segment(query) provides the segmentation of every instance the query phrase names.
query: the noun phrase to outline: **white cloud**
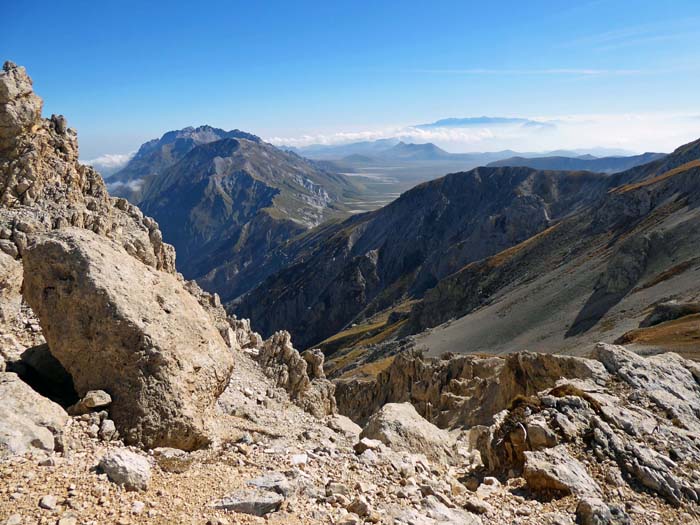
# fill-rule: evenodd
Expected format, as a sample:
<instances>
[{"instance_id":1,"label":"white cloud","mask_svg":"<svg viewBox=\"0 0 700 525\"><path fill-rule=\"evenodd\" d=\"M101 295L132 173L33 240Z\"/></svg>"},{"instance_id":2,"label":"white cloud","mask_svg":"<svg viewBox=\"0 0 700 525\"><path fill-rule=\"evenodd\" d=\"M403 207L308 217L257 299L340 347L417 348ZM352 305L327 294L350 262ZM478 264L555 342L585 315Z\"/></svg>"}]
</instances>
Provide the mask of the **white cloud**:
<instances>
[{"instance_id":1,"label":"white cloud","mask_svg":"<svg viewBox=\"0 0 700 525\"><path fill-rule=\"evenodd\" d=\"M136 154L134 152L123 154L105 154L92 159L79 161L83 164L92 166L104 176L108 176L114 173L126 165L129 160Z\"/></svg>"},{"instance_id":2,"label":"white cloud","mask_svg":"<svg viewBox=\"0 0 700 525\"><path fill-rule=\"evenodd\" d=\"M131 191L136 191L140 190L143 185L144 179L136 179L131 181L125 182L107 182L107 188L110 193L127 189Z\"/></svg>"},{"instance_id":3,"label":"white cloud","mask_svg":"<svg viewBox=\"0 0 700 525\"><path fill-rule=\"evenodd\" d=\"M347 132L333 132L284 137L272 137L265 139L273 144L302 147L313 144L343 144L357 141L396 138L409 142L423 143L432 142L452 152L496 151L506 149L512 149L520 152L603 147L624 149L638 152L651 151L670 151L683 144L700 137L700 122L697 111L690 113L591 114L535 116L526 118L548 125L530 126L516 124L472 126L467 128L440 127L425 129L412 126L397 126Z\"/></svg>"}]
</instances>

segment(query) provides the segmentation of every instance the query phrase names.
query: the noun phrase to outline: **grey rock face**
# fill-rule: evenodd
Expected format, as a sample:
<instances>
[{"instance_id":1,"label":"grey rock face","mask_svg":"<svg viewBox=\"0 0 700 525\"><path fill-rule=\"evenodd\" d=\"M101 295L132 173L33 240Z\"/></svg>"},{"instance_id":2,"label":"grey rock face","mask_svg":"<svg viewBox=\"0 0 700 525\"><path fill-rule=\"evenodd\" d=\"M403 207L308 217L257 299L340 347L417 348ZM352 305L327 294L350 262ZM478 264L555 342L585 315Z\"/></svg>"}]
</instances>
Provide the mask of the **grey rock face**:
<instances>
[{"instance_id":1,"label":"grey rock face","mask_svg":"<svg viewBox=\"0 0 700 525\"><path fill-rule=\"evenodd\" d=\"M232 357L210 317L174 276L153 269L128 256L118 245L85 230L67 229L45 236L25 254L25 297L39 317L51 350L72 376L78 393L84 395L91 390L105 390L113 397L110 414L123 438L129 443L150 447L169 446L186 449L197 448L208 441L206 425L207 414L227 384L233 365Z\"/></svg>"},{"instance_id":2,"label":"grey rock face","mask_svg":"<svg viewBox=\"0 0 700 525\"><path fill-rule=\"evenodd\" d=\"M150 465L147 459L137 454L124 449L118 449L107 452L100 460L99 467L108 477L112 482L124 486L126 490L137 491L146 490L151 476Z\"/></svg>"},{"instance_id":3,"label":"grey rock face","mask_svg":"<svg viewBox=\"0 0 700 525\"><path fill-rule=\"evenodd\" d=\"M291 484L285 475L280 472L270 472L260 477L248 481L247 485L260 489L275 492L282 495L286 498L290 496L293 490Z\"/></svg>"},{"instance_id":4,"label":"grey rock face","mask_svg":"<svg viewBox=\"0 0 700 525\"><path fill-rule=\"evenodd\" d=\"M604 364L610 375L605 387L588 380L560 378L555 386L517 404L501 414L490 428L474 440L486 465L497 471L523 468L524 477L533 488L562 490L585 496L599 497L600 493L591 482L591 474L574 456L570 443L582 446L585 454L614 464L609 476L619 480L619 471L630 484L640 484L675 505L680 505L683 501L698 502L697 481L693 478L691 463L700 459L700 449L695 440L699 412L695 408L700 399L695 364L671 353L643 358L619 346L599 344L592 354ZM557 435L558 446L534 451L526 430L536 422L541 425L543 421Z\"/></svg>"},{"instance_id":5,"label":"grey rock face","mask_svg":"<svg viewBox=\"0 0 700 525\"><path fill-rule=\"evenodd\" d=\"M78 162L78 150L76 132L67 128L63 118L41 119L41 99L33 93L31 80L24 69L8 62L0 74L0 149L2 156L0 163L0 223L10 226L10 235L5 239L13 242L20 256L27 243L27 238L34 233L71 225L88 229L120 241L127 251L147 264L168 271L174 271L174 254L172 248L164 244L155 220L145 218L139 210L122 200L110 200L100 174ZM12 252L9 245L2 251Z\"/></svg>"},{"instance_id":6,"label":"grey rock face","mask_svg":"<svg viewBox=\"0 0 700 525\"><path fill-rule=\"evenodd\" d=\"M577 519L579 524L584 525L631 525L632 522L629 516L621 509L617 507L610 507L600 498L587 497L580 500L576 510Z\"/></svg>"},{"instance_id":7,"label":"grey rock face","mask_svg":"<svg viewBox=\"0 0 700 525\"><path fill-rule=\"evenodd\" d=\"M670 301L656 305L651 313L640 323L640 327L648 327L656 325L660 323L673 320L689 315L700 313L700 303L696 302L688 302Z\"/></svg>"}]
</instances>

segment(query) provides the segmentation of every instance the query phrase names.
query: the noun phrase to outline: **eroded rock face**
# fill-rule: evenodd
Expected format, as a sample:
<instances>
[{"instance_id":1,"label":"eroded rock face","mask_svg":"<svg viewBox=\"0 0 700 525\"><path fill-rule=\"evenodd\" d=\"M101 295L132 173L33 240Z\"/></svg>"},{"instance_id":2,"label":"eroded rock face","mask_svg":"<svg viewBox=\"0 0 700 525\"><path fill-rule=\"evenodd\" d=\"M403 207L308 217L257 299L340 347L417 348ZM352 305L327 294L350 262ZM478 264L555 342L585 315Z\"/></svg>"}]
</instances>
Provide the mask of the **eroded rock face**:
<instances>
[{"instance_id":1,"label":"eroded rock face","mask_svg":"<svg viewBox=\"0 0 700 525\"><path fill-rule=\"evenodd\" d=\"M292 346L290 334L284 330L276 333L262 344L257 355L257 359L267 376L273 378L278 386L285 389L293 401L305 410L319 417L335 413L336 409L334 394L335 386L323 375L323 354L319 352L313 352L301 354Z\"/></svg>"},{"instance_id":2,"label":"eroded rock face","mask_svg":"<svg viewBox=\"0 0 700 525\"><path fill-rule=\"evenodd\" d=\"M689 315L700 313L700 302L688 302L670 301L655 305L653 310L640 324L640 328L650 327L660 323L677 319Z\"/></svg>"},{"instance_id":3,"label":"eroded rock face","mask_svg":"<svg viewBox=\"0 0 700 525\"><path fill-rule=\"evenodd\" d=\"M21 296L22 268L21 263L6 253L0 252L0 325L6 325L14 321L20 312L21 304Z\"/></svg>"},{"instance_id":4,"label":"eroded rock face","mask_svg":"<svg viewBox=\"0 0 700 525\"><path fill-rule=\"evenodd\" d=\"M598 477L602 471L607 478L642 486L674 505L681 505L682 501L698 502L700 495L693 465L700 460L700 445L696 442L699 419L700 386L698 382L697 365L672 353L643 358L619 346L599 344L591 355L605 366L609 375L604 386L588 379L560 378L555 385L532 396L516 399L509 409L497 415L495 423L488 428L474 428L470 432L488 470L495 472L513 471L522 472L533 490L555 490L568 491L579 496L597 497L591 468L582 469L582 459L596 458ZM550 442L555 448L540 447L536 453L527 430L536 422L539 427L544 423L554 435Z\"/></svg>"},{"instance_id":5,"label":"eroded rock face","mask_svg":"<svg viewBox=\"0 0 700 525\"><path fill-rule=\"evenodd\" d=\"M391 366L372 381L360 379L336 381L336 396L339 412L361 423L385 403L411 402L422 416L442 428L453 428L457 426L490 425L493 421L493 416L510 405L511 401L518 395L532 395L546 388L551 388L560 377L578 377L603 382L607 379L607 372L601 363L575 357L525 352L511 354L504 357L479 357L468 355L448 355L439 360L424 359L419 351L411 350L396 356Z\"/></svg>"},{"instance_id":6,"label":"eroded rock face","mask_svg":"<svg viewBox=\"0 0 700 525\"><path fill-rule=\"evenodd\" d=\"M42 231L69 226L85 228L116 240L132 255L148 265L174 273L174 250L164 243L157 224L123 199L110 199L103 181L96 171L79 163L76 132L66 126L65 118L58 115L46 120L41 118L41 99L33 93L31 80L24 69L8 62L0 73L0 189L0 223L8 230L1 237L11 242L0 244L4 252L14 256L21 256L31 236Z\"/></svg>"},{"instance_id":7,"label":"eroded rock face","mask_svg":"<svg viewBox=\"0 0 700 525\"><path fill-rule=\"evenodd\" d=\"M112 397L111 416L126 442L148 447L167 446L185 449L197 448L207 442L206 415L228 382L233 364L233 358L207 313L175 276L153 269L131 257L117 244L84 230L72 228L56 231L41 238L25 254L24 293L27 301L38 315L51 351L73 377L76 390L81 397L91 390L104 390Z\"/></svg>"},{"instance_id":8,"label":"eroded rock face","mask_svg":"<svg viewBox=\"0 0 700 525\"><path fill-rule=\"evenodd\" d=\"M55 436L61 432L69 418L65 411L57 404L43 397L34 391L15 374L11 373L0 372L0 457L7 455L23 454L34 450L53 451L55 447Z\"/></svg>"}]
</instances>

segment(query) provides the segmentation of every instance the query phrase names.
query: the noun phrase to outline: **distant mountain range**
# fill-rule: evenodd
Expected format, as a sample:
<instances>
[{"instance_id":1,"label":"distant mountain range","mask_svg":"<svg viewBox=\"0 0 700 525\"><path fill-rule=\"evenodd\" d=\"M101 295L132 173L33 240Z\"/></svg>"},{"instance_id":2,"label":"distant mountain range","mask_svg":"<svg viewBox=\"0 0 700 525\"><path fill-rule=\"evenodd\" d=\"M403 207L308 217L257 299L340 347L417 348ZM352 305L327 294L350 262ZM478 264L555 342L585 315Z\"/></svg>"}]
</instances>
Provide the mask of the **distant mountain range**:
<instances>
[{"instance_id":1,"label":"distant mountain range","mask_svg":"<svg viewBox=\"0 0 700 525\"><path fill-rule=\"evenodd\" d=\"M543 170L560 170L585 171L613 173L622 171L663 158L666 154L658 153L645 153L640 155L621 157L607 157L599 158L589 155L585 155L577 157L555 156L529 158L521 157L513 157L493 162L487 165L491 167L513 166L528 167Z\"/></svg>"},{"instance_id":2,"label":"distant mountain range","mask_svg":"<svg viewBox=\"0 0 700 525\"><path fill-rule=\"evenodd\" d=\"M373 141L365 141L336 145L312 145L301 147L294 147L282 146L282 148L312 159L345 162L356 162L360 161L369 162L385 160L418 160L480 162L485 164L511 158L567 157L572 158L590 159L604 157L639 157L624 150L609 148L595 148L568 150L558 150L543 152L518 152L511 150L506 150L491 152L451 153L431 143L407 143L399 139L390 138ZM432 124L426 124L420 126L437 126L439 122L464 121L477 121L482 119L448 119ZM526 119L502 119L510 121L520 121ZM488 120L492 117L482 117Z\"/></svg>"},{"instance_id":3,"label":"distant mountain range","mask_svg":"<svg viewBox=\"0 0 700 525\"><path fill-rule=\"evenodd\" d=\"M273 262L277 267L264 282L231 305L235 312L250 317L266 334L286 325L302 345L321 346L333 362L355 361L367 351L382 358L390 354L393 340L409 335L435 355L443 351L499 352L525 348L540 351L573 351L597 340L625 337L648 346L668 332L654 330L624 335L638 328L658 300L693 300L700 296L698 246L700 242L700 140L655 160L613 175L578 171L552 171L521 167L481 167L421 184L383 208L338 222L326 223L281 246L261 263L262 269ZM690 330L687 337L675 339L680 351L695 344Z\"/></svg>"},{"instance_id":4,"label":"distant mountain range","mask_svg":"<svg viewBox=\"0 0 700 525\"><path fill-rule=\"evenodd\" d=\"M199 279L201 283L226 295L237 295L256 285L265 274L255 271L260 259L283 242L329 219L348 215L342 201L357 190L357 186L344 176L324 171L312 162L292 153L280 150L254 135L237 130L227 131L207 126L168 132L160 138L145 143L123 169L107 180L113 194L126 196L159 222L165 241L174 245L178 252L177 268L187 277Z\"/></svg>"}]
</instances>

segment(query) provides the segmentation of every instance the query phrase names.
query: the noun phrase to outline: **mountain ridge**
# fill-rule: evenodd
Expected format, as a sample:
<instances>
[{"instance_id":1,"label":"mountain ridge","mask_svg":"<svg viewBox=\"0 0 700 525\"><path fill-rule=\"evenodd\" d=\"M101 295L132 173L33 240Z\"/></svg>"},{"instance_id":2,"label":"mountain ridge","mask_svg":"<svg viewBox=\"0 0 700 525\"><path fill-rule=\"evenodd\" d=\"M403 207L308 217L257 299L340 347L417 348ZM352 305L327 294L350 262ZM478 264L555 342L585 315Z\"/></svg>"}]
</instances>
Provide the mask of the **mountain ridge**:
<instances>
[{"instance_id":1,"label":"mountain ridge","mask_svg":"<svg viewBox=\"0 0 700 525\"><path fill-rule=\"evenodd\" d=\"M238 131L226 132L229 136L195 145L172 163L146 178L140 191L139 206L163 224L163 236L181 253L178 268L187 278L197 278L202 286L223 296L242 293L259 281L251 272L259 258L285 241L328 219L348 215L342 202L345 195L356 191L357 187L346 177L328 172L300 156L280 150L253 136Z\"/></svg>"}]
</instances>

